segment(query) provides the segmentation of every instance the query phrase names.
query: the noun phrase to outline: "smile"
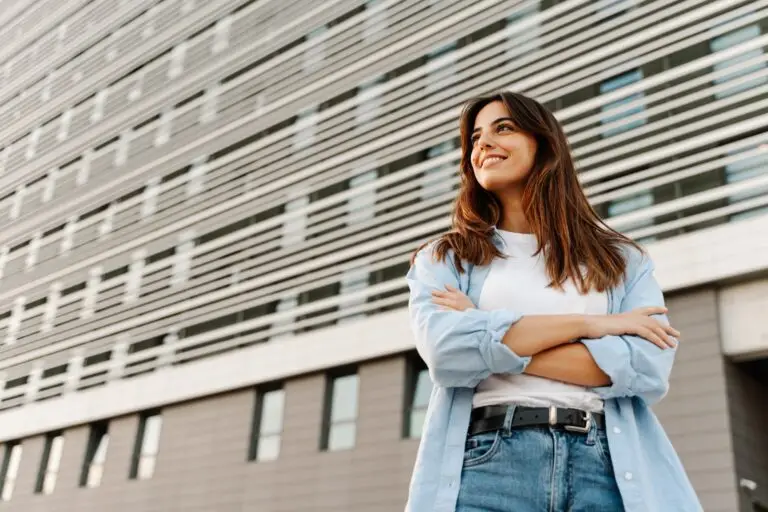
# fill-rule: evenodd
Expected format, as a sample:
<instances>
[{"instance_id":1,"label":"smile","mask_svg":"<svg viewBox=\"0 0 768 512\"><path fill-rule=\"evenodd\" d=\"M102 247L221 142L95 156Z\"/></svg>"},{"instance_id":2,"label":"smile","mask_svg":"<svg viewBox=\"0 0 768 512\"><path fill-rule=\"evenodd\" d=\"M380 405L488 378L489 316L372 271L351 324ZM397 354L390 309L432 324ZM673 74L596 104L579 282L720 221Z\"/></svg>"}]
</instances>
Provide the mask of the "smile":
<instances>
[{"instance_id":1,"label":"smile","mask_svg":"<svg viewBox=\"0 0 768 512\"><path fill-rule=\"evenodd\" d=\"M494 165L506 159L506 158L499 157L495 156L491 156L484 159L484 160L482 164L482 168L486 168L486 167Z\"/></svg>"}]
</instances>

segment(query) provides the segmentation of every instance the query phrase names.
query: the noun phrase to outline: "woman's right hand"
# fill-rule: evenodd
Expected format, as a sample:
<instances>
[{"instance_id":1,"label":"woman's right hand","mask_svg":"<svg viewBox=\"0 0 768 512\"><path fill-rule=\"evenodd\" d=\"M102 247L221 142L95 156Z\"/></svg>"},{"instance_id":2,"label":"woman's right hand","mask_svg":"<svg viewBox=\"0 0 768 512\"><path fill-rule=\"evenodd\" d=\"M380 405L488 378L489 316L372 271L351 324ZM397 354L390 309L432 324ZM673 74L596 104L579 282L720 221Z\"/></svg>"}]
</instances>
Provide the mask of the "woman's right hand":
<instances>
[{"instance_id":1,"label":"woman's right hand","mask_svg":"<svg viewBox=\"0 0 768 512\"><path fill-rule=\"evenodd\" d=\"M587 315L587 338L598 338L608 335L637 335L653 343L663 349L674 348L677 344L672 337L680 337L680 332L650 316L657 314L666 314L668 310L664 307L643 307L625 313L604 315Z\"/></svg>"}]
</instances>

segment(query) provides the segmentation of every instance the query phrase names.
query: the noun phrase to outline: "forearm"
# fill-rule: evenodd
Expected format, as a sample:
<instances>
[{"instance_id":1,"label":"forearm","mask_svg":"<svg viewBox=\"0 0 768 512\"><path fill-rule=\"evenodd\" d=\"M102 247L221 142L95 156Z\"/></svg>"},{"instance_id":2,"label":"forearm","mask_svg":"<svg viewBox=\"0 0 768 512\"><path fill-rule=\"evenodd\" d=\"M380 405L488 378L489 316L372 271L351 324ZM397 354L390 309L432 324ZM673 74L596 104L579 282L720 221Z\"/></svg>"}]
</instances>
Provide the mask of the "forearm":
<instances>
[{"instance_id":1,"label":"forearm","mask_svg":"<svg viewBox=\"0 0 768 512\"><path fill-rule=\"evenodd\" d=\"M589 387L597 387L611 385L611 380L597 365L587 348L581 343L572 343L558 346L539 353L533 356L524 373L572 384Z\"/></svg>"},{"instance_id":2,"label":"forearm","mask_svg":"<svg viewBox=\"0 0 768 512\"><path fill-rule=\"evenodd\" d=\"M532 315L524 316L510 327L501 341L514 352L520 356L531 356L558 346L586 336L587 320L585 315Z\"/></svg>"}]
</instances>

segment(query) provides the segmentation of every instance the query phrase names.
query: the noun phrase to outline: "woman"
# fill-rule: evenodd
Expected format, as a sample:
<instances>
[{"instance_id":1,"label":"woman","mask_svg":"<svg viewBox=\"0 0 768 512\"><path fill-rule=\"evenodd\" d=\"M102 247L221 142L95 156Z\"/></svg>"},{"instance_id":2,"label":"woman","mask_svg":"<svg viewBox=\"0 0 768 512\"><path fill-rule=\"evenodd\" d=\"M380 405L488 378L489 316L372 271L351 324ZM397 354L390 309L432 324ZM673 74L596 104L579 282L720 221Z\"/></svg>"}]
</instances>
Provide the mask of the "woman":
<instances>
[{"instance_id":1,"label":"woman","mask_svg":"<svg viewBox=\"0 0 768 512\"><path fill-rule=\"evenodd\" d=\"M461 184L451 231L418 251L408 274L411 319L419 353L428 365L434 387L412 480L407 510L413 512L616 512L701 511L697 498L674 451L649 407L665 395L679 333L667 323L662 293L653 276L653 264L635 243L604 225L589 204L579 184L564 132L555 117L537 102L520 94L505 92L469 101L461 114Z\"/></svg>"}]
</instances>

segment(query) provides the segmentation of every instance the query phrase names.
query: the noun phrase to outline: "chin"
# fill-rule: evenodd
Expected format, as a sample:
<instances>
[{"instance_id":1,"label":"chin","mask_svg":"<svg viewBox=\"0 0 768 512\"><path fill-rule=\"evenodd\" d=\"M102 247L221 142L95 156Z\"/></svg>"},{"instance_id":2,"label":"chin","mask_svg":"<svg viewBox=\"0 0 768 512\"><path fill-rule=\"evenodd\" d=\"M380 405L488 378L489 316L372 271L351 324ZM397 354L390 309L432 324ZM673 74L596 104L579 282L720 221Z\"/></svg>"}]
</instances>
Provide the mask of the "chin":
<instances>
[{"instance_id":1,"label":"chin","mask_svg":"<svg viewBox=\"0 0 768 512\"><path fill-rule=\"evenodd\" d=\"M500 192L506 190L518 188L524 183L524 175L517 176L509 173L505 173L501 175L493 173L488 173L476 176L479 184L484 189L489 192L494 193Z\"/></svg>"}]
</instances>

